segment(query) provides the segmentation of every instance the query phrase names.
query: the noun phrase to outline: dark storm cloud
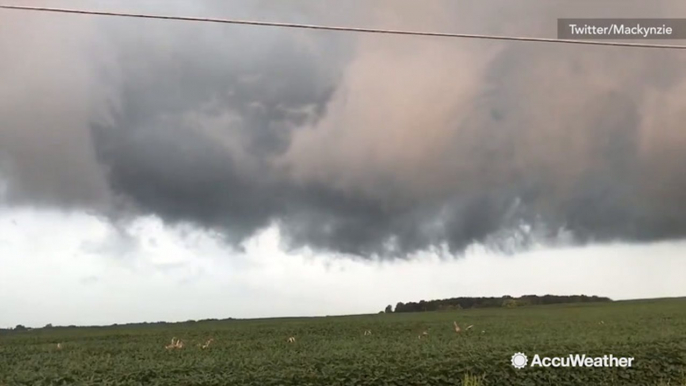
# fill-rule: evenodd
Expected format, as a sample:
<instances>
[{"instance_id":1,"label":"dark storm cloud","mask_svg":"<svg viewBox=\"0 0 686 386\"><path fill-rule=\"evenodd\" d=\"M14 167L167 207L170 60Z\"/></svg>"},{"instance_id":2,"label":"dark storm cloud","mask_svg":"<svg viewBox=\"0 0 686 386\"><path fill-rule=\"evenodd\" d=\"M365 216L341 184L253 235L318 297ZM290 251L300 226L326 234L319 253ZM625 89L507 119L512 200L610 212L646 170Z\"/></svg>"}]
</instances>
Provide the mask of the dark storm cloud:
<instances>
[{"instance_id":1,"label":"dark storm cloud","mask_svg":"<svg viewBox=\"0 0 686 386\"><path fill-rule=\"evenodd\" d=\"M402 257L425 248L458 252L477 242L507 252L531 247L540 242L647 241L686 236L685 179L677 172L685 160L686 135L679 128L686 110L684 60L679 52L387 37L150 21L106 20L84 29L98 37L70 43L65 58L55 53L53 63L67 69L72 61L80 66L64 80L35 65L40 82L29 82L18 60L0 66L2 78L18 77L33 87L4 94L0 109L7 118L0 139L25 147L33 159L0 144L10 202L80 207L102 213L116 222L152 213L169 223L187 222L220 232L233 246L273 223L278 224L289 248L304 248L363 256ZM574 9L562 2L479 5L474 7L439 1L429 5L409 2L350 2L333 14L322 2L265 3L245 2L174 9L178 13L232 14L244 18L424 29L543 36L555 30L555 18L569 16ZM17 46L1 40L3 49L12 48L18 57L30 58L37 45ZM48 121L63 129L60 142L45 143ZM675 3L661 2L653 7L655 17L684 8ZM640 2L624 2L621 17L646 11ZM530 21L524 26L507 22L502 10L510 17ZM35 137L18 134L27 127L38 131ZM60 90L71 95L57 102ZM38 108L47 119L30 114Z\"/></svg>"},{"instance_id":2,"label":"dark storm cloud","mask_svg":"<svg viewBox=\"0 0 686 386\"><path fill-rule=\"evenodd\" d=\"M235 30L208 29L201 25L179 27L172 33L156 34L169 26L157 25L148 28L163 40L155 40L156 48L127 41L121 42L121 76L127 80L122 82L119 104L109 124L92 124L94 143L100 162L106 166L112 188L133 201L140 210L158 214L168 221L191 221L203 226L222 229L229 240L237 242L249 236L256 230L266 226L282 211L289 197L297 199L294 187L282 184L278 175L266 162L270 156L285 151L291 131L320 115L335 85L340 63L322 68L320 59L332 60L341 55L322 43L335 44L337 39L321 41L299 34L285 34L279 30L263 31L239 30L239 39ZM338 44L336 49L345 49L344 44Z\"/></svg>"}]
</instances>

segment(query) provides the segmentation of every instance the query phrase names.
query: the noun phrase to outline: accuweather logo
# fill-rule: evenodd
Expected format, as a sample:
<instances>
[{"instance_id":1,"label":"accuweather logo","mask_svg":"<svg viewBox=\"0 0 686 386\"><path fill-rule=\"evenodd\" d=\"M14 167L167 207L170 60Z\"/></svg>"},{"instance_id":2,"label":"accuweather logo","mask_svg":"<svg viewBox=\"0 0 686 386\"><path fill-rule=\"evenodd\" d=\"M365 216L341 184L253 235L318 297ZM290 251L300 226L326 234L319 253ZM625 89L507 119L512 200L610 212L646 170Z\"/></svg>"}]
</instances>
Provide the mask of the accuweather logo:
<instances>
[{"instance_id":1,"label":"accuweather logo","mask_svg":"<svg viewBox=\"0 0 686 386\"><path fill-rule=\"evenodd\" d=\"M511 359L512 366L517 369L519 369L523 368L527 365L528 361L528 357L523 353L519 352L514 354L513 355Z\"/></svg>"},{"instance_id":2,"label":"accuweather logo","mask_svg":"<svg viewBox=\"0 0 686 386\"><path fill-rule=\"evenodd\" d=\"M570 354L566 356L558 357L542 357L537 354L533 357L530 363L527 355L521 352L517 352L511 356L511 364L516 369L521 369L529 365L529 367L626 367L632 367L634 359L634 357L616 357L612 354L595 357L588 356L585 354Z\"/></svg>"}]
</instances>

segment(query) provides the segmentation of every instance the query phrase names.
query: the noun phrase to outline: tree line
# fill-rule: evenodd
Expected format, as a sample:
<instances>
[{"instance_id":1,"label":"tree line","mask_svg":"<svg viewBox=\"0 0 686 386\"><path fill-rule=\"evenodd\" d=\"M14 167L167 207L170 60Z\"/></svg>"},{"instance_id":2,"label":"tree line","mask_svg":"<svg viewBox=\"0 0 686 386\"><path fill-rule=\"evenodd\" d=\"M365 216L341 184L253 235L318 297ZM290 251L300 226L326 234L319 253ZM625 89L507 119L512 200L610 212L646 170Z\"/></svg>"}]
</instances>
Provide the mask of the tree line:
<instances>
[{"instance_id":1,"label":"tree line","mask_svg":"<svg viewBox=\"0 0 686 386\"><path fill-rule=\"evenodd\" d=\"M396 305L394 310L391 305L386 306L385 313L396 312L420 312L464 309L506 307L510 308L533 305L540 305L570 303L608 302L613 301L609 298L605 297L581 295L571 295L567 296L549 295L540 296L536 295L526 295L519 297L506 296L498 297L462 297L425 301L403 303L399 301Z\"/></svg>"}]
</instances>

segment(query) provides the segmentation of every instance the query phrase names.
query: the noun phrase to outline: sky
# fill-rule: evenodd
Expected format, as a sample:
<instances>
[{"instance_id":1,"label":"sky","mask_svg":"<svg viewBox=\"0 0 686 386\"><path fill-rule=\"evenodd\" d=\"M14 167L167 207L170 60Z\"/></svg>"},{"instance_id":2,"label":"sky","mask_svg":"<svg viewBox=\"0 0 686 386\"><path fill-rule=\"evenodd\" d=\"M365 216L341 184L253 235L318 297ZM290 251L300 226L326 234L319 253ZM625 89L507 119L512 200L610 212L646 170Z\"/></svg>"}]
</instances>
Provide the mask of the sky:
<instances>
[{"instance_id":1,"label":"sky","mask_svg":"<svg viewBox=\"0 0 686 386\"><path fill-rule=\"evenodd\" d=\"M686 160L686 132L680 129L686 113L686 59L677 51L385 36L272 28L4 11L0 11L0 255L0 326L84 325L236 317L307 316L378 312L388 304L448 297L540 294L587 294L622 299L686 295L686 206L686 180L680 168ZM341 3L334 13L327 2L242 0L233 2L31 0L19 4L365 27L555 37L558 17L671 17L686 10L680 1L609 1L572 6L564 1L483 2L358 0Z\"/></svg>"}]
</instances>

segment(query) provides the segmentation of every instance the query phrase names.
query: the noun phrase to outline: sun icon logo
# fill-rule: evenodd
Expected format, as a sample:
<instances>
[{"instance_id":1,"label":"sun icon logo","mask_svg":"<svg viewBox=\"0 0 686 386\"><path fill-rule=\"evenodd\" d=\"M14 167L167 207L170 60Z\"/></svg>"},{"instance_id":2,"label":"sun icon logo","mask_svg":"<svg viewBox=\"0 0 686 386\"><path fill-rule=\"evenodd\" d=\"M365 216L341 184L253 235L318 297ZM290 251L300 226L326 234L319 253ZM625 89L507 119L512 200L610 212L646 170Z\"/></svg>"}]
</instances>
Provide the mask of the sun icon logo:
<instances>
[{"instance_id":1,"label":"sun icon logo","mask_svg":"<svg viewBox=\"0 0 686 386\"><path fill-rule=\"evenodd\" d=\"M514 354L513 354L511 358L511 363L513 367L517 369L521 369L525 367L526 366L528 362L528 358L524 353L518 352Z\"/></svg>"}]
</instances>

